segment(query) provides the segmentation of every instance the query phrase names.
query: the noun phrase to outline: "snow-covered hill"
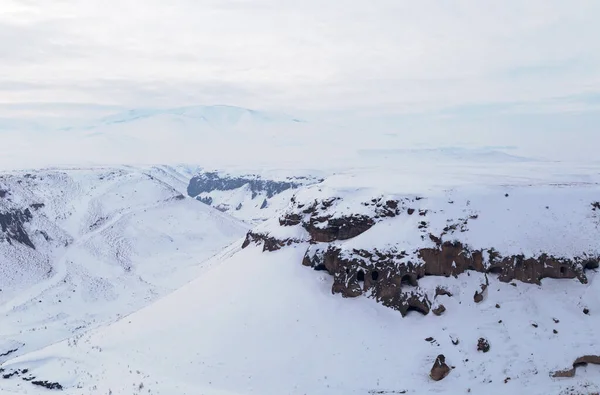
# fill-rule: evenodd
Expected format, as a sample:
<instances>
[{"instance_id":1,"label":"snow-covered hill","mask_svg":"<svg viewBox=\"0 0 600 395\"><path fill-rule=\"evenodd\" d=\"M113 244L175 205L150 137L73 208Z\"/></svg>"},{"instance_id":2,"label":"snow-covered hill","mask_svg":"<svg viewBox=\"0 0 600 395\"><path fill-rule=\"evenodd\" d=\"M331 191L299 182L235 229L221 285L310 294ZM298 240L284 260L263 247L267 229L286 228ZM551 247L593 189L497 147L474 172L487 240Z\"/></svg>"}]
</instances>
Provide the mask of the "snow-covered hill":
<instances>
[{"instance_id":1,"label":"snow-covered hill","mask_svg":"<svg viewBox=\"0 0 600 395\"><path fill-rule=\"evenodd\" d=\"M154 122L156 118L167 117L182 120L186 119L197 121L216 130L220 130L226 132L237 129L247 132L251 132L248 128L257 127L262 127L271 124L301 123L305 121L283 114L271 113L233 106L219 105L211 106L195 106L165 109L142 109L132 110L102 118L99 121L97 125L91 125L86 128L91 129L95 129L105 125L123 124L141 120L149 120Z\"/></svg>"},{"instance_id":2,"label":"snow-covered hill","mask_svg":"<svg viewBox=\"0 0 600 395\"><path fill-rule=\"evenodd\" d=\"M248 229L245 224L185 196L186 177L172 167L158 166L149 168L122 167L51 169L32 172L13 172L0 175L0 215L2 227L0 234L0 311L2 318L0 329L0 355L12 350L10 354L0 356L0 361L84 332L135 311L196 277L205 267L202 263L242 235Z\"/></svg>"},{"instance_id":3,"label":"snow-covered hill","mask_svg":"<svg viewBox=\"0 0 600 395\"><path fill-rule=\"evenodd\" d=\"M556 378L551 375L571 367L580 356L591 362L600 354L597 339L600 305L597 265L600 254L596 241L599 237L600 183L598 168L520 161L468 165L463 161L442 167L434 166L352 169L325 177L323 182L289 189L290 199L283 211L251 230L243 244L241 238L195 270L196 279L170 294L125 317L32 352L5 357L2 387L7 393L36 394L58 386L67 394L291 394L533 394L591 394L599 391L600 365L577 366L574 378ZM183 242L179 256L146 228L117 232L150 251L138 263L149 261L149 279L167 275L154 270L160 265L150 257L159 254L173 262L187 262L202 250ZM439 355L444 355L449 373L441 382L430 379L430 370ZM20 347L19 338L36 338L30 333L17 336L16 331L20 321L8 321L15 334L4 347ZM158 179L163 172L181 174L177 168L153 168L152 173ZM170 203L199 204L194 198ZM200 204L219 218L231 218ZM101 304L111 311L117 308L108 301ZM237 226L232 234L244 233L244 227ZM166 220L155 216L154 226ZM198 175L198 168L185 173Z\"/></svg>"}]
</instances>

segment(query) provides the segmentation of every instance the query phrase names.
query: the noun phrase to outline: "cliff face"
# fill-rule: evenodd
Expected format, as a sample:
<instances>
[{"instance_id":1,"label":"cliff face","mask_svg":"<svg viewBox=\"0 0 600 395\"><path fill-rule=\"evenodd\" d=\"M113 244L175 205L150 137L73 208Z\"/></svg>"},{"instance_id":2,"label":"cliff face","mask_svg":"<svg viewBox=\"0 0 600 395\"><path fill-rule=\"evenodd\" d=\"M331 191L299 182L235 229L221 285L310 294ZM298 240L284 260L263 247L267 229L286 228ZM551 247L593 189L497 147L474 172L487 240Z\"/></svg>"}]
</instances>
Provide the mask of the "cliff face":
<instances>
[{"instance_id":1,"label":"cliff face","mask_svg":"<svg viewBox=\"0 0 600 395\"><path fill-rule=\"evenodd\" d=\"M17 209L8 210L4 212L0 212L0 229L1 231L0 236L10 243L15 242L23 244L31 248L36 249L23 225L32 219L31 209L27 208L23 210Z\"/></svg>"},{"instance_id":2,"label":"cliff face","mask_svg":"<svg viewBox=\"0 0 600 395\"><path fill-rule=\"evenodd\" d=\"M214 172L206 172L193 177L190 181L187 191L189 196L195 197L205 192L211 192L216 190L223 191L227 191L240 188L248 184L254 197L264 191L268 199L286 190L296 188L302 184L292 181L283 181L265 180L257 176L232 176L224 175Z\"/></svg>"},{"instance_id":3,"label":"cliff face","mask_svg":"<svg viewBox=\"0 0 600 395\"><path fill-rule=\"evenodd\" d=\"M368 296L404 315L413 310L428 314L439 292L420 287L419 280L427 276L455 277L471 271L497 277L502 282L518 281L539 285L544 278L563 279L574 279L587 284L586 270L599 268L600 252L595 244L588 242L597 236L600 241L595 214L597 207L593 201L581 203L582 198L563 200L563 205L553 211L544 202L536 202L537 210L533 211L531 199L514 198L509 204L509 194L493 196L478 196L458 202L445 196L430 199L420 196L391 197L379 196L358 201L355 196L308 199L294 195L288 208L277 221L249 232L243 247L253 243L263 243L263 251L274 251L293 244L307 245L302 265L329 273L333 277L332 292L347 297ZM487 280L480 290L475 290L475 302L483 301ZM581 232L593 232L580 235L581 243L572 245L578 238L569 233L576 229ZM475 203L496 199L504 203L479 206ZM578 203L579 207L561 212L560 207ZM548 223L546 227L538 226L544 222Z\"/></svg>"},{"instance_id":4,"label":"cliff face","mask_svg":"<svg viewBox=\"0 0 600 395\"><path fill-rule=\"evenodd\" d=\"M289 177L281 179L268 179L256 174L238 175L231 175L226 173L212 172L202 172L190 179L187 189L188 195L223 212L227 212L233 216L251 223L257 223L271 217L275 212L284 208L294 190L302 186L317 183L321 180L305 177Z\"/></svg>"}]
</instances>

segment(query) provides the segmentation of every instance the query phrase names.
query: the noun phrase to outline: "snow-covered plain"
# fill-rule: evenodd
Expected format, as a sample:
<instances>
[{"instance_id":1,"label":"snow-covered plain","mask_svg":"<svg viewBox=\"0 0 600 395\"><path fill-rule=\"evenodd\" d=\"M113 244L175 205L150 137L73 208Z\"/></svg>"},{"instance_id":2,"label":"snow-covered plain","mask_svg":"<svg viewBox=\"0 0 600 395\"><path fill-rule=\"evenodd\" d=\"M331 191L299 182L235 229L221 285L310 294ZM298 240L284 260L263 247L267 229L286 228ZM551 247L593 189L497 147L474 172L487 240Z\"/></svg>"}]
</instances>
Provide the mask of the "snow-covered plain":
<instances>
[{"instance_id":1,"label":"snow-covered plain","mask_svg":"<svg viewBox=\"0 0 600 395\"><path fill-rule=\"evenodd\" d=\"M477 248L497 247L504 253L575 255L600 252L596 243L600 221L591 203L600 200L600 166L592 162L570 163L537 159L535 153L490 147L405 147L380 135L352 142L342 131L322 135L295 118L229 109L190 108L171 111L122 113L87 126L61 130L42 153L24 143L2 157L3 168L30 168L5 172L0 187L11 191L10 201L0 199L1 210L43 203L28 224L36 249L1 242L0 349L0 359L7 379L0 379L0 392L10 394L45 394L51 391L27 381L30 377L62 385L64 394L248 395L313 394L351 395L356 394L592 394L600 391L600 366L579 367L575 378L553 379L550 372L570 367L577 356L600 354L596 328L600 327L600 279L596 270L586 270L588 281L545 279L540 284L505 284L490 274L486 300L475 304L472 294L484 280L483 273L469 272L453 278L427 276L419 280L419 287L430 291L443 284L453 295L436 297L448 310L441 317L411 312L405 317L365 296L349 299L331 293L332 277L301 265L308 244L304 228L279 226L280 210L290 209L292 194L300 201L341 197L332 210L334 215L360 214L366 209L361 203L375 197L395 198L421 196L417 209L430 210L429 229L433 233L466 214L479 216L456 238ZM325 181L274 196L268 220L255 228L278 237L305 240L274 252L263 252L260 245L240 249L246 233L264 214L247 187L205 194L231 208L224 213L185 196L189 180L200 172L215 170L231 175L257 174L266 179L304 176ZM417 215L382 221L363 234L339 244L347 248L429 247L432 241L413 231ZM453 371L441 382L433 382L428 375L437 354L444 354ZM477 352L477 338L490 340L490 353ZM171 163L167 166L150 166L146 163ZM241 203L250 209L234 210Z\"/></svg>"}]
</instances>

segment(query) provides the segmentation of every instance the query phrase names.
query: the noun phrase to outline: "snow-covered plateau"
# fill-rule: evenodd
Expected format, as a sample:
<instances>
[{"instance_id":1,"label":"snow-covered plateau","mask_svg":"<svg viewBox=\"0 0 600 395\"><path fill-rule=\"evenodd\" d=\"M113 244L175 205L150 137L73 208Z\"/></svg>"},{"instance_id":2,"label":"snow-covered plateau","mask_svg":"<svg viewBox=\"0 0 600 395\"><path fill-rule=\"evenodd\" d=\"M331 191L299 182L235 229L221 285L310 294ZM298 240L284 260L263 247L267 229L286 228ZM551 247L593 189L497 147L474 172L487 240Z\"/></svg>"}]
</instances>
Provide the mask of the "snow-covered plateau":
<instances>
[{"instance_id":1,"label":"snow-covered plateau","mask_svg":"<svg viewBox=\"0 0 600 395\"><path fill-rule=\"evenodd\" d=\"M233 134L249 147L256 137L243 132L262 126L304 128L306 123L295 118L220 108L120 114L85 129L84 140L69 140L75 154L39 165L15 166L0 174L0 394L139 395L292 395L459 394L587 395L600 393L600 276L600 165L590 162L560 162L515 155L506 149L453 147L432 148L392 147L384 141L365 144L321 140L313 158L303 154L312 135L295 147L294 138L278 138L257 151L238 154L217 149L233 135L221 136L195 162L165 158L161 165L136 164L117 153L110 164L76 162L103 141L121 141L117 151L129 151L145 138L141 130L157 118L183 125L202 123L207 128ZM188 144L203 144L204 134ZM164 140L160 133L152 136L160 145ZM270 152L283 160L264 158Z\"/></svg>"}]
</instances>

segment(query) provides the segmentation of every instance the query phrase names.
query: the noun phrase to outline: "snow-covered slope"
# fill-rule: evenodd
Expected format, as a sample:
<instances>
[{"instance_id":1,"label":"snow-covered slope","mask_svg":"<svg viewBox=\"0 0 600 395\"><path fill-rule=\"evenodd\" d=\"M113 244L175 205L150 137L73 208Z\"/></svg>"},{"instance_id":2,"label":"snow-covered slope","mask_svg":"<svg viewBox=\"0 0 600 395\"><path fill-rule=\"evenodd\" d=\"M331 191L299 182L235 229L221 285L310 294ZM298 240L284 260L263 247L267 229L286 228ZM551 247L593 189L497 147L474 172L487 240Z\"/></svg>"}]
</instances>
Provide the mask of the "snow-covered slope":
<instances>
[{"instance_id":1,"label":"snow-covered slope","mask_svg":"<svg viewBox=\"0 0 600 395\"><path fill-rule=\"evenodd\" d=\"M274 394L507 394L589 394L599 391L600 365L579 366L574 378L552 378L553 372L569 368L581 356L600 356L596 334L600 321L600 279L595 268L600 252L597 245L600 186L597 169L516 161L512 164L483 164L399 169L368 168L351 170L328 177L321 183L298 188L284 211L252 230L243 250L242 239L208 261L195 280L163 298L111 324L33 352L9 359L2 367L9 378L0 383L8 393L37 394L47 390L35 384L60 385L66 394ZM439 354L444 355L451 373L438 383L428 376ZM330 261L307 261L307 251L337 251ZM479 339L485 339L491 346L488 352L478 351ZM408 293L409 307L404 311L401 297ZM517 268L519 264L531 265L530 269Z\"/></svg>"},{"instance_id":2,"label":"snow-covered slope","mask_svg":"<svg viewBox=\"0 0 600 395\"><path fill-rule=\"evenodd\" d=\"M150 168L77 168L7 173L0 177L0 188L4 191L0 200L0 215L12 220L0 233L0 311L2 318L0 329L0 354L17 348L10 356L24 353L80 333L135 311L196 277L203 267L201 263L244 234L247 228L244 224L182 194L186 189L185 177L172 167L157 166Z\"/></svg>"},{"instance_id":3,"label":"snow-covered slope","mask_svg":"<svg viewBox=\"0 0 600 395\"><path fill-rule=\"evenodd\" d=\"M551 379L549 373L569 366L576 357L595 352L597 315L584 315L578 307L582 300L598 303L598 278L592 277L589 285L584 287L575 281L549 280L542 286L519 284L516 288L492 279L488 299L479 305L472 301L472 291L482 277L464 274L457 279L432 279L429 286L445 284L454 292L453 298L442 297L452 312L441 317L412 315L403 318L395 312L363 299L348 300L331 295L328 276L304 268L298 264L303 254L302 248L291 248L266 255L252 246L216 266L192 283L154 304L112 325L72 341L67 341L12 361L4 369L29 369L26 373L2 383L16 393L41 393L20 377L61 383L67 394L93 393L212 394L421 394L426 393L525 394L540 395L566 393L586 394L599 390L596 379L600 371L599 367L580 368L575 379ZM437 354L445 354L448 362L454 369L444 381L436 383L428 379L429 370ZM477 340L484 336L491 344L490 353L477 352Z\"/></svg>"}]
</instances>

